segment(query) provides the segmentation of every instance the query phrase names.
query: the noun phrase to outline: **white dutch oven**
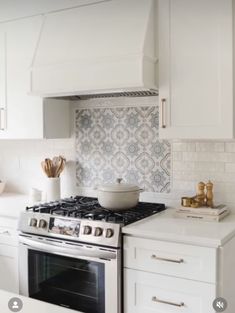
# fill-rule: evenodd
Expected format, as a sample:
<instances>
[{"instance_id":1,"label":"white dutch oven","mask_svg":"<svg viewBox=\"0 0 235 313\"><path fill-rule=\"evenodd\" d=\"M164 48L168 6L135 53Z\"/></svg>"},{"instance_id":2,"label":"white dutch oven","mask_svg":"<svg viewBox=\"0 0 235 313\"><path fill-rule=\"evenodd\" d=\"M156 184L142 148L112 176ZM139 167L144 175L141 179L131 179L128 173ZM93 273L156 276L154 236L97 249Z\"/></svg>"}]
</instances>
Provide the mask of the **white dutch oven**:
<instances>
[{"instance_id":1,"label":"white dutch oven","mask_svg":"<svg viewBox=\"0 0 235 313\"><path fill-rule=\"evenodd\" d=\"M114 210L123 210L128 209L134 207L138 204L139 200L139 196L143 189L141 189L137 186L129 184L123 183L121 183L122 179L118 178L116 184L107 184L97 187L98 199L99 204L103 207L107 209Z\"/></svg>"}]
</instances>

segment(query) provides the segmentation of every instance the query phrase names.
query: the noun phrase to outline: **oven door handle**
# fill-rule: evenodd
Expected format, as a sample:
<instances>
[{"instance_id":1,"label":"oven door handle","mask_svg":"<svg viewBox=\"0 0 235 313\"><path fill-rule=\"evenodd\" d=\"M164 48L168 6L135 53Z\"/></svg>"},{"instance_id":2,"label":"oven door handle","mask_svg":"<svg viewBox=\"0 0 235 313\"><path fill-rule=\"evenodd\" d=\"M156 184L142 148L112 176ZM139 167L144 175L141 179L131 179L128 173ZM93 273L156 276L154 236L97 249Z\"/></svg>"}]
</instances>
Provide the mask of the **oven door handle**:
<instances>
[{"instance_id":1,"label":"oven door handle","mask_svg":"<svg viewBox=\"0 0 235 313\"><path fill-rule=\"evenodd\" d=\"M117 257L116 253L115 252L97 249L93 250L93 248L84 248L73 245L66 247L62 247L59 245L53 244L50 240L50 244L45 243L31 238L30 239L22 236L20 236L20 243L21 243L29 247L29 248L36 249L50 253L57 254L55 253L62 254L72 257L76 257L80 256L85 257L99 258L106 259L116 259Z\"/></svg>"}]
</instances>

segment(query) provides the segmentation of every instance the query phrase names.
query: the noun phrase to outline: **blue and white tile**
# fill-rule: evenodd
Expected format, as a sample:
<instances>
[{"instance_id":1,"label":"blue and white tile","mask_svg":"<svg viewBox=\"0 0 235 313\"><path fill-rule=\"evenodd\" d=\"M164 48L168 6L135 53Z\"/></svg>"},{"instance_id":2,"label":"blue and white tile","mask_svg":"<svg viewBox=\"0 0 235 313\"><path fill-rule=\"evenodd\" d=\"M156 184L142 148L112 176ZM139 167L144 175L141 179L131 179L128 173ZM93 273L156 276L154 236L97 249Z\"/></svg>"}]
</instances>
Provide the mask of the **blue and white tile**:
<instances>
[{"instance_id":1,"label":"blue and white tile","mask_svg":"<svg viewBox=\"0 0 235 313\"><path fill-rule=\"evenodd\" d=\"M170 192L170 186L171 144L167 141L162 141L158 139L159 112L157 106L142 107L98 108L83 109L77 109L75 113L76 127L76 145L77 167L77 185L90 187L102 182L114 182L117 177L122 177L125 181L137 184L147 191L164 192Z\"/></svg>"}]
</instances>

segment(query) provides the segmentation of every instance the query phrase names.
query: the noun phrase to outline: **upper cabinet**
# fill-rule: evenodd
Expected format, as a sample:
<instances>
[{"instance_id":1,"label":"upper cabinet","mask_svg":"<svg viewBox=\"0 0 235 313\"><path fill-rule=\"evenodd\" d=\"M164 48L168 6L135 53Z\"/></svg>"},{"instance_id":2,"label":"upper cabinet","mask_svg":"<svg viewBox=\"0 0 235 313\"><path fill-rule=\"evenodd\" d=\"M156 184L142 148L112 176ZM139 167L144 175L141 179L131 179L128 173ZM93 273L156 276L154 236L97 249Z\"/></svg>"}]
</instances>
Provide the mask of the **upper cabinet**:
<instances>
[{"instance_id":1,"label":"upper cabinet","mask_svg":"<svg viewBox=\"0 0 235 313\"><path fill-rule=\"evenodd\" d=\"M159 82L160 138L217 139L234 138L234 130L233 77L233 19L232 0L159 0L159 13L158 17L159 27Z\"/></svg>"},{"instance_id":2,"label":"upper cabinet","mask_svg":"<svg viewBox=\"0 0 235 313\"><path fill-rule=\"evenodd\" d=\"M0 22L4 22L16 19L18 19L46 13L59 11L79 6L87 5L99 2L111 1L109 0L55 0L57 1L49 0L39 0L41 1L35 0L0 0Z\"/></svg>"},{"instance_id":3,"label":"upper cabinet","mask_svg":"<svg viewBox=\"0 0 235 313\"><path fill-rule=\"evenodd\" d=\"M0 29L0 139L60 138L70 137L69 121L70 117L70 108L68 102L62 100L58 101L31 96L28 94L30 81L29 69L32 63L42 22L42 17L38 16L1 24Z\"/></svg>"}]
</instances>

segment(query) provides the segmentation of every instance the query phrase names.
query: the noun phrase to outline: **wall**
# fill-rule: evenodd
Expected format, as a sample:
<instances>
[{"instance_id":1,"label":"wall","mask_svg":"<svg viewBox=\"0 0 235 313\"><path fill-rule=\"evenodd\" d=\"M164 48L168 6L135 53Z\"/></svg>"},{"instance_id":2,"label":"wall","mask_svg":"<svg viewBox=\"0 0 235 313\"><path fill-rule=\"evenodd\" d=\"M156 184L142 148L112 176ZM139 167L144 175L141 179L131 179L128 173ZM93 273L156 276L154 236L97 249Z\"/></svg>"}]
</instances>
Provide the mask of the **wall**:
<instances>
[{"instance_id":1,"label":"wall","mask_svg":"<svg viewBox=\"0 0 235 313\"><path fill-rule=\"evenodd\" d=\"M230 204L231 208L235 208L235 141L199 141L201 142L193 141L178 141L174 140L172 144L172 149L173 153L172 157L173 161L172 185L174 192L174 198L177 198L177 195L184 194L192 195L193 191L195 194L195 187L198 181L202 181L206 182L210 179L214 184L214 195L217 203L225 203Z\"/></svg>"},{"instance_id":2,"label":"wall","mask_svg":"<svg viewBox=\"0 0 235 313\"><path fill-rule=\"evenodd\" d=\"M6 191L11 192L23 193L28 194L31 187L39 188L41 191L45 186L45 176L40 166L41 161L47 157L51 157L61 155L65 156L68 161L66 168L62 176L62 188L64 195L69 194L74 191L75 179L75 163L74 142L74 138L68 138L70 139L42 140L0 140L0 180L7 181Z\"/></svg>"},{"instance_id":3,"label":"wall","mask_svg":"<svg viewBox=\"0 0 235 313\"><path fill-rule=\"evenodd\" d=\"M217 201L227 203L235 210L235 141L185 141L173 140L172 145L171 193L155 193L151 192L142 194L140 199L159 202L164 202L170 205L179 205L180 197L184 195L194 195L197 182L211 179L215 185L215 197ZM31 187L43 188L45 184L45 177L41 169L40 164L41 160L46 157L50 157L61 154L67 158L68 162L66 169L62 176L63 194L68 195L75 193L91 195L96 195L92 191L80 187L76 187L75 144L75 136L69 139L57 140L0 140L0 179L7 181L7 190L15 192L27 193ZM75 119L75 110L83 108L89 108L89 102L80 102L75 104L73 110ZM157 99L147 98L142 98L142 105L156 104ZM105 105L118 107L119 99L107 99ZM122 105L132 106L136 103L136 99L122 99ZM96 100L96 104L102 108L101 100ZM76 123L73 119L72 123Z\"/></svg>"}]
</instances>

